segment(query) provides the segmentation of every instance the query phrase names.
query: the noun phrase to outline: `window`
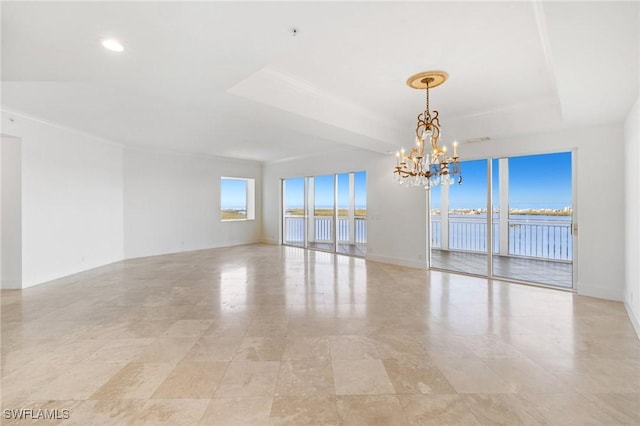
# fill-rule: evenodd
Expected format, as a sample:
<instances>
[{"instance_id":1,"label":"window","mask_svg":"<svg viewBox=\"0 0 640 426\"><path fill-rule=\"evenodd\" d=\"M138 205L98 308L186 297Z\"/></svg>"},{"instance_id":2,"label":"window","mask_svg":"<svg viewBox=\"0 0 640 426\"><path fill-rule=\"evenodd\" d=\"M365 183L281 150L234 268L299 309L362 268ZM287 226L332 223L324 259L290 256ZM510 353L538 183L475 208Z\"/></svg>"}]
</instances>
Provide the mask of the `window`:
<instances>
[{"instance_id":1,"label":"window","mask_svg":"<svg viewBox=\"0 0 640 426\"><path fill-rule=\"evenodd\" d=\"M255 179L241 178L222 177L220 186L221 194L221 221L247 220L251 220L255 219Z\"/></svg>"}]
</instances>

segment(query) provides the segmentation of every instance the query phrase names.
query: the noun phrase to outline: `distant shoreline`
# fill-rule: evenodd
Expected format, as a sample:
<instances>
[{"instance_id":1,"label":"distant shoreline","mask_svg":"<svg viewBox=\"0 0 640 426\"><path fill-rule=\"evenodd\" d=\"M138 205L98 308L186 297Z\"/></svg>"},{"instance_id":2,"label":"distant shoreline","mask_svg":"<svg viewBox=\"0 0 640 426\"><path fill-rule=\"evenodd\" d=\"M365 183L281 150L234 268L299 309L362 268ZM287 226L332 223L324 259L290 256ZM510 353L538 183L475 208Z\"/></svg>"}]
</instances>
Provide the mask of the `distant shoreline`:
<instances>
[{"instance_id":1,"label":"distant shoreline","mask_svg":"<svg viewBox=\"0 0 640 426\"><path fill-rule=\"evenodd\" d=\"M321 209L317 208L314 212L314 216L333 216L334 212L334 209L329 209L325 208ZM285 214L293 216L304 216L304 208L291 208L286 210ZM357 217L366 217L366 209L362 208L356 208L353 214ZM338 211L338 216L344 217L348 215L347 209L341 208Z\"/></svg>"},{"instance_id":2,"label":"distant shoreline","mask_svg":"<svg viewBox=\"0 0 640 426\"><path fill-rule=\"evenodd\" d=\"M543 210L545 209L537 210L539 209L531 210L517 210L509 210L509 215L536 216L572 216L572 211L562 210ZM450 214L459 215L477 216L478 215L486 215L487 211L485 210L477 210L473 211L465 210L461 210L453 209L455 210L450 210ZM434 210L432 214L440 214L440 210ZM494 214L499 213L499 211L494 211Z\"/></svg>"},{"instance_id":3,"label":"distant shoreline","mask_svg":"<svg viewBox=\"0 0 640 426\"><path fill-rule=\"evenodd\" d=\"M541 209L521 210L512 209L514 210L509 210L509 215L528 216L566 216L568 217L572 215L572 210ZM465 209L463 210L456 209L450 210L450 214L457 215L464 215L471 216L486 215L486 210L469 210ZM335 210L331 209L323 208L321 209L315 209L314 216L333 216ZM291 208L286 210L286 215L297 216L304 216L304 208ZM355 216L366 216L366 208L355 208ZM338 209L338 216L347 216L347 209ZM440 214L440 210L432 210L433 214ZM494 211L494 214L499 212Z\"/></svg>"}]
</instances>

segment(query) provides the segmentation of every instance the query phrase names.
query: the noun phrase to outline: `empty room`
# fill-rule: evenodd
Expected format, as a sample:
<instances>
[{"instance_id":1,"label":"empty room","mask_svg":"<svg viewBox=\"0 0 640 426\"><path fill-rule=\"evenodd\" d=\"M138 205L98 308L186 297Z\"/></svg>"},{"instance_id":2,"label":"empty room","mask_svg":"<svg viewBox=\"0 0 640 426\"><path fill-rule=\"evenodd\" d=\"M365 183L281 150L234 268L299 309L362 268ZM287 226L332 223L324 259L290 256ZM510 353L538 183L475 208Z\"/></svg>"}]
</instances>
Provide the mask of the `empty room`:
<instances>
[{"instance_id":1,"label":"empty room","mask_svg":"<svg viewBox=\"0 0 640 426\"><path fill-rule=\"evenodd\" d=\"M0 277L1 424L122 425L488 425L549 424L640 425L640 2L502 2L140 1L43 2L1 1Z\"/></svg>"}]
</instances>

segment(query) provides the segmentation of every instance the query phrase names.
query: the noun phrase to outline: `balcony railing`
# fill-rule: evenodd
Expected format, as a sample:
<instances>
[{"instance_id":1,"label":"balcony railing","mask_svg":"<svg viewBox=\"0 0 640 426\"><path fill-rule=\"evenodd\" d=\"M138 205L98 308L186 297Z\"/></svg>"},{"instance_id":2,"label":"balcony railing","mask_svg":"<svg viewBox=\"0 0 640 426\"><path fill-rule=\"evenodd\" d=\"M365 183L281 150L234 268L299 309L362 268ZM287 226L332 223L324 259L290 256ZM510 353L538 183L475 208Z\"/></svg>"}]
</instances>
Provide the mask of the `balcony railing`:
<instances>
[{"instance_id":1,"label":"balcony railing","mask_svg":"<svg viewBox=\"0 0 640 426\"><path fill-rule=\"evenodd\" d=\"M354 240L350 242L350 221L348 217L338 217L337 238L339 243L367 243L367 232L366 217L359 216L354 218ZM285 216L284 223L284 242L304 242L305 217L301 216ZM314 219L314 233L309 240L316 242L333 242L333 228L334 218L330 216L316 216Z\"/></svg>"},{"instance_id":2,"label":"balcony railing","mask_svg":"<svg viewBox=\"0 0 640 426\"><path fill-rule=\"evenodd\" d=\"M572 260L572 245L571 220L508 219L508 255L567 261ZM449 217L448 249L452 250L476 252L487 252L487 240L486 236L487 226L486 219L473 217ZM442 248L441 222L439 216L433 216L431 222L431 242L433 248ZM498 254L500 245L499 220L493 219L494 253Z\"/></svg>"},{"instance_id":3,"label":"balcony railing","mask_svg":"<svg viewBox=\"0 0 640 426\"><path fill-rule=\"evenodd\" d=\"M572 260L572 244L573 246L571 227L571 221L553 221L509 220L509 253L513 255L533 257L558 260Z\"/></svg>"},{"instance_id":4,"label":"balcony railing","mask_svg":"<svg viewBox=\"0 0 640 426\"><path fill-rule=\"evenodd\" d=\"M298 216L286 216L284 222L284 242L297 243L304 243L304 221L305 223L304 217Z\"/></svg>"}]
</instances>

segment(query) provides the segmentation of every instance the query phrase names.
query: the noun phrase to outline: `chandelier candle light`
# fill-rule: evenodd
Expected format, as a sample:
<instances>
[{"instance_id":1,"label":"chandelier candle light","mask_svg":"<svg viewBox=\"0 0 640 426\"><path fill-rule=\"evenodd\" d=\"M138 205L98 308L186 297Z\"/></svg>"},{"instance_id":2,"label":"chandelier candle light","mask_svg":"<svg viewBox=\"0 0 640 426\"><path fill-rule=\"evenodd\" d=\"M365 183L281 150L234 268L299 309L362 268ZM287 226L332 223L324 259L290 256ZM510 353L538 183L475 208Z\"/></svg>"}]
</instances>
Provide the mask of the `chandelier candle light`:
<instances>
[{"instance_id":1,"label":"chandelier candle light","mask_svg":"<svg viewBox=\"0 0 640 426\"><path fill-rule=\"evenodd\" d=\"M438 111L430 112L429 97L429 89L439 86L447 80L448 74L442 71L429 71L414 75L407 80L407 85L412 88L420 90L424 89L426 93L426 106L424 111L418 115L416 130L416 144L406 156L404 148L396 153L396 166L394 170L394 177L397 183L403 186L422 187L429 189L439 184L446 185L454 183L457 175L459 184L463 183L462 179L457 148L457 141L453 141L453 157L447 157L446 153L447 147L438 145L441 135Z\"/></svg>"}]
</instances>

